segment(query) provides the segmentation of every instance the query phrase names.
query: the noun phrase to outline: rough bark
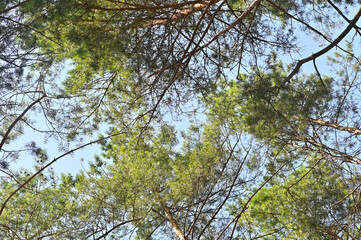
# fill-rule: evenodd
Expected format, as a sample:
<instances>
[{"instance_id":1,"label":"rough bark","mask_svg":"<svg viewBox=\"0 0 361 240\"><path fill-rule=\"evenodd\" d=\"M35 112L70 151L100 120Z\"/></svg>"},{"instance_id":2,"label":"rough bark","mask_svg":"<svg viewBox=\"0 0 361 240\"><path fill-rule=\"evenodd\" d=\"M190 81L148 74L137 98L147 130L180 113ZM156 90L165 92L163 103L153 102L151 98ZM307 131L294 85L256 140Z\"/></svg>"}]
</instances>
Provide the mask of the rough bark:
<instances>
[{"instance_id":1,"label":"rough bark","mask_svg":"<svg viewBox=\"0 0 361 240\"><path fill-rule=\"evenodd\" d=\"M174 14L170 14L168 18L152 20L148 22L147 26L152 26L163 25L167 24L171 22L177 21L195 12L204 10L208 5L212 5L220 1L221 0L211 0L209 1L202 1L194 3L190 6L183 9L177 10Z\"/></svg>"},{"instance_id":2,"label":"rough bark","mask_svg":"<svg viewBox=\"0 0 361 240\"><path fill-rule=\"evenodd\" d=\"M161 202L161 205L170 224L172 229L177 236L178 236L180 240L187 240L183 232L180 228L177 222L174 218L172 213L170 209L166 204Z\"/></svg>"},{"instance_id":3,"label":"rough bark","mask_svg":"<svg viewBox=\"0 0 361 240\"><path fill-rule=\"evenodd\" d=\"M361 134L361 130L356 128L347 127L325 121L311 118L309 118L311 122L312 122L318 125L331 127L338 130L350 132L349 133L357 134L355 135Z\"/></svg>"}]
</instances>

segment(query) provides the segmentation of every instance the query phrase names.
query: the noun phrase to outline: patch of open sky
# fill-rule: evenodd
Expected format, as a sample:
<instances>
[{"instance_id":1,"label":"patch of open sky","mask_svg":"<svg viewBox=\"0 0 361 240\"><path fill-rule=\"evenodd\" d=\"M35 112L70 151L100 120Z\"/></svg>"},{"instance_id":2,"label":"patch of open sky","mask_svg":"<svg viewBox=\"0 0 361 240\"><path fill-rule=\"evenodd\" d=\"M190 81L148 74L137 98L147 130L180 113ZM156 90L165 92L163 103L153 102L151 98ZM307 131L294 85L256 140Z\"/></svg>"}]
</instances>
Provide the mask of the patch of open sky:
<instances>
[{"instance_id":1,"label":"patch of open sky","mask_svg":"<svg viewBox=\"0 0 361 240\"><path fill-rule=\"evenodd\" d=\"M98 135L88 136L87 135L81 136L82 140L73 142L55 138L56 131L46 117L46 113L39 109L32 112L26 116L28 124L20 121L16 124L22 125L23 130L23 134L13 140L4 146L4 150L11 152L12 151L16 152L18 156L15 161L11 161L9 171L17 171L21 169L25 169L33 172L36 161L35 156L29 148L29 144L33 143L38 148L45 150L49 158L46 163L73 149L77 148L82 145L94 141L98 139ZM95 154L100 154L100 146L97 144L92 144L75 151L61 158L50 167L57 173L70 173L74 175L83 169L88 169L88 162L93 160ZM59 87L66 77L67 72L71 69L70 61L66 61L60 73L55 75L54 82ZM44 88L46 89L48 95L54 93L54 90L50 84ZM99 127L99 133L103 133L109 128L104 124ZM25 76L29 73L30 69L26 69L24 75ZM0 177L7 174L0 172Z\"/></svg>"}]
</instances>

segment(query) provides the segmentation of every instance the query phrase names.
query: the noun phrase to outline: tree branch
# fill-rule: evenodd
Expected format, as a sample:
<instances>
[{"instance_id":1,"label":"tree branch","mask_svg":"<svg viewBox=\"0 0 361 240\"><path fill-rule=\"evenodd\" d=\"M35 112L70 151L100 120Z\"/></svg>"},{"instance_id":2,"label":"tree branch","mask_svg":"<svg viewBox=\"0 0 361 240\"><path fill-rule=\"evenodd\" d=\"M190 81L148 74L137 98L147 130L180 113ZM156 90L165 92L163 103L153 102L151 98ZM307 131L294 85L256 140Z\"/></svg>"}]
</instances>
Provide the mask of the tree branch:
<instances>
[{"instance_id":1,"label":"tree branch","mask_svg":"<svg viewBox=\"0 0 361 240\"><path fill-rule=\"evenodd\" d=\"M172 213L169 207L164 203L160 200L161 207L164 209L166 216L168 220L171 225L172 229L177 236L178 236L180 240L187 240L187 239L183 232L180 228L177 222L174 218Z\"/></svg>"},{"instance_id":2,"label":"tree branch","mask_svg":"<svg viewBox=\"0 0 361 240\"><path fill-rule=\"evenodd\" d=\"M163 19L156 19L151 21L146 24L146 26L150 26L163 25L170 23L168 22L178 21L178 20L187 16L195 12L200 11L210 6L211 5L213 5L220 1L221 0L213 0L209 1L200 1L202 2L192 4L191 6L184 9L178 10L177 10L175 14L170 15L169 18Z\"/></svg>"},{"instance_id":3,"label":"tree branch","mask_svg":"<svg viewBox=\"0 0 361 240\"><path fill-rule=\"evenodd\" d=\"M12 123L7 130L1 142L0 143L0 152L2 148L10 133L15 126L17 122L21 120L24 116L33 106L41 101L46 95L44 93L40 98L36 100L27 107ZM1 212L0 214L1 216Z\"/></svg>"},{"instance_id":4,"label":"tree branch","mask_svg":"<svg viewBox=\"0 0 361 240\"><path fill-rule=\"evenodd\" d=\"M259 88L246 90L251 94L252 92L261 91L271 91L271 90L283 88L285 84L289 83L294 76L298 73L302 65L319 57L326 53L334 47L350 32L352 28L354 28L356 23L359 19L361 16L361 8L360 8L352 20L343 32L332 42L327 46L314 54L298 61L295 67L291 73L277 86L266 88Z\"/></svg>"},{"instance_id":5,"label":"tree branch","mask_svg":"<svg viewBox=\"0 0 361 240\"><path fill-rule=\"evenodd\" d=\"M350 23L350 21L343 13L331 0L327 0L328 3L341 15L344 19L345 20L349 23ZM358 34L361 36L360 29L360 28L355 25L354 27Z\"/></svg>"},{"instance_id":6,"label":"tree branch","mask_svg":"<svg viewBox=\"0 0 361 240\"><path fill-rule=\"evenodd\" d=\"M350 133L356 134L357 135L361 134L361 130L356 128L347 127L343 126L333 123L328 122L323 120L313 119L314 118L309 118L310 121L318 125L331 127L342 131L346 131Z\"/></svg>"},{"instance_id":7,"label":"tree branch","mask_svg":"<svg viewBox=\"0 0 361 240\"><path fill-rule=\"evenodd\" d=\"M111 228L111 229L99 237L94 240L100 240L98 239L104 238L113 231L117 228L121 226L132 222L141 220L141 218L137 218L139 219L134 219L123 222L120 223Z\"/></svg>"},{"instance_id":8,"label":"tree branch","mask_svg":"<svg viewBox=\"0 0 361 240\"><path fill-rule=\"evenodd\" d=\"M29 1L30 0L24 0L23 2L19 2L19 3L15 5L3 10L3 11L0 12L0 15L8 12L14 9L19 7L23 4Z\"/></svg>"}]
</instances>

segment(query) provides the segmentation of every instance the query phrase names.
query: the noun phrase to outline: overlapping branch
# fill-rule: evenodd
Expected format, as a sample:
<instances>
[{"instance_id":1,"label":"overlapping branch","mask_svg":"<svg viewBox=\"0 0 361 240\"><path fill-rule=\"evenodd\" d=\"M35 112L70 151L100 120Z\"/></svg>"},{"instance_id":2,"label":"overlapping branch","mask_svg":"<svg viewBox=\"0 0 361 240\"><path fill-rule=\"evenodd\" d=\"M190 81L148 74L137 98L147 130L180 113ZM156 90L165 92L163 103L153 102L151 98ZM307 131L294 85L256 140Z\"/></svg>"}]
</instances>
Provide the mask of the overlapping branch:
<instances>
[{"instance_id":1,"label":"overlapping branch","mask_svg":"<svg viewBox=\"0 0 361 240\"><path fill-rule=\"evenodd\" d=\"M290 83L291 79L298 73L302 65L303 65L308 62L312 61L325 54L326 53L342 41L345 36L354 28L357 22L361 16L361 7L345 29L337 38L324 48L308 57L302 59L298 61L290 74L277 86L270 87L266 88L258 88L246 90L251 94L254 92L261 91L270 91L283 88L286 84Z\"/></svg>"}]
</instances>

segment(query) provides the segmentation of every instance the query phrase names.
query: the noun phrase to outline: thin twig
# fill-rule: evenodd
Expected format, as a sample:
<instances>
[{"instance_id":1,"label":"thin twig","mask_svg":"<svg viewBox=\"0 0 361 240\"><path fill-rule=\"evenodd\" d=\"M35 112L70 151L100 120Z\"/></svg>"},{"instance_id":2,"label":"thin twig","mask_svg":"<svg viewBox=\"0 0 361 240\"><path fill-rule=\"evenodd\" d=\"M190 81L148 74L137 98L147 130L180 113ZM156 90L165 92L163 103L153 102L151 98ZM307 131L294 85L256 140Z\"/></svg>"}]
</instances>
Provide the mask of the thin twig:
<instances>
[{"instance_id":1,"label":"thin twig","mask_svg":"<svg viewBox=\"0 0 361 240\"><path fill-rule=\"evenodd\" d=\"M7 130L0 144L0 152L10 133L15 126L17 122L19 122L24 116L33 106L41 101L47 95L43 94L40 98L36 100L27 107L12 123Z\"/></svg>"}]
</instances>

